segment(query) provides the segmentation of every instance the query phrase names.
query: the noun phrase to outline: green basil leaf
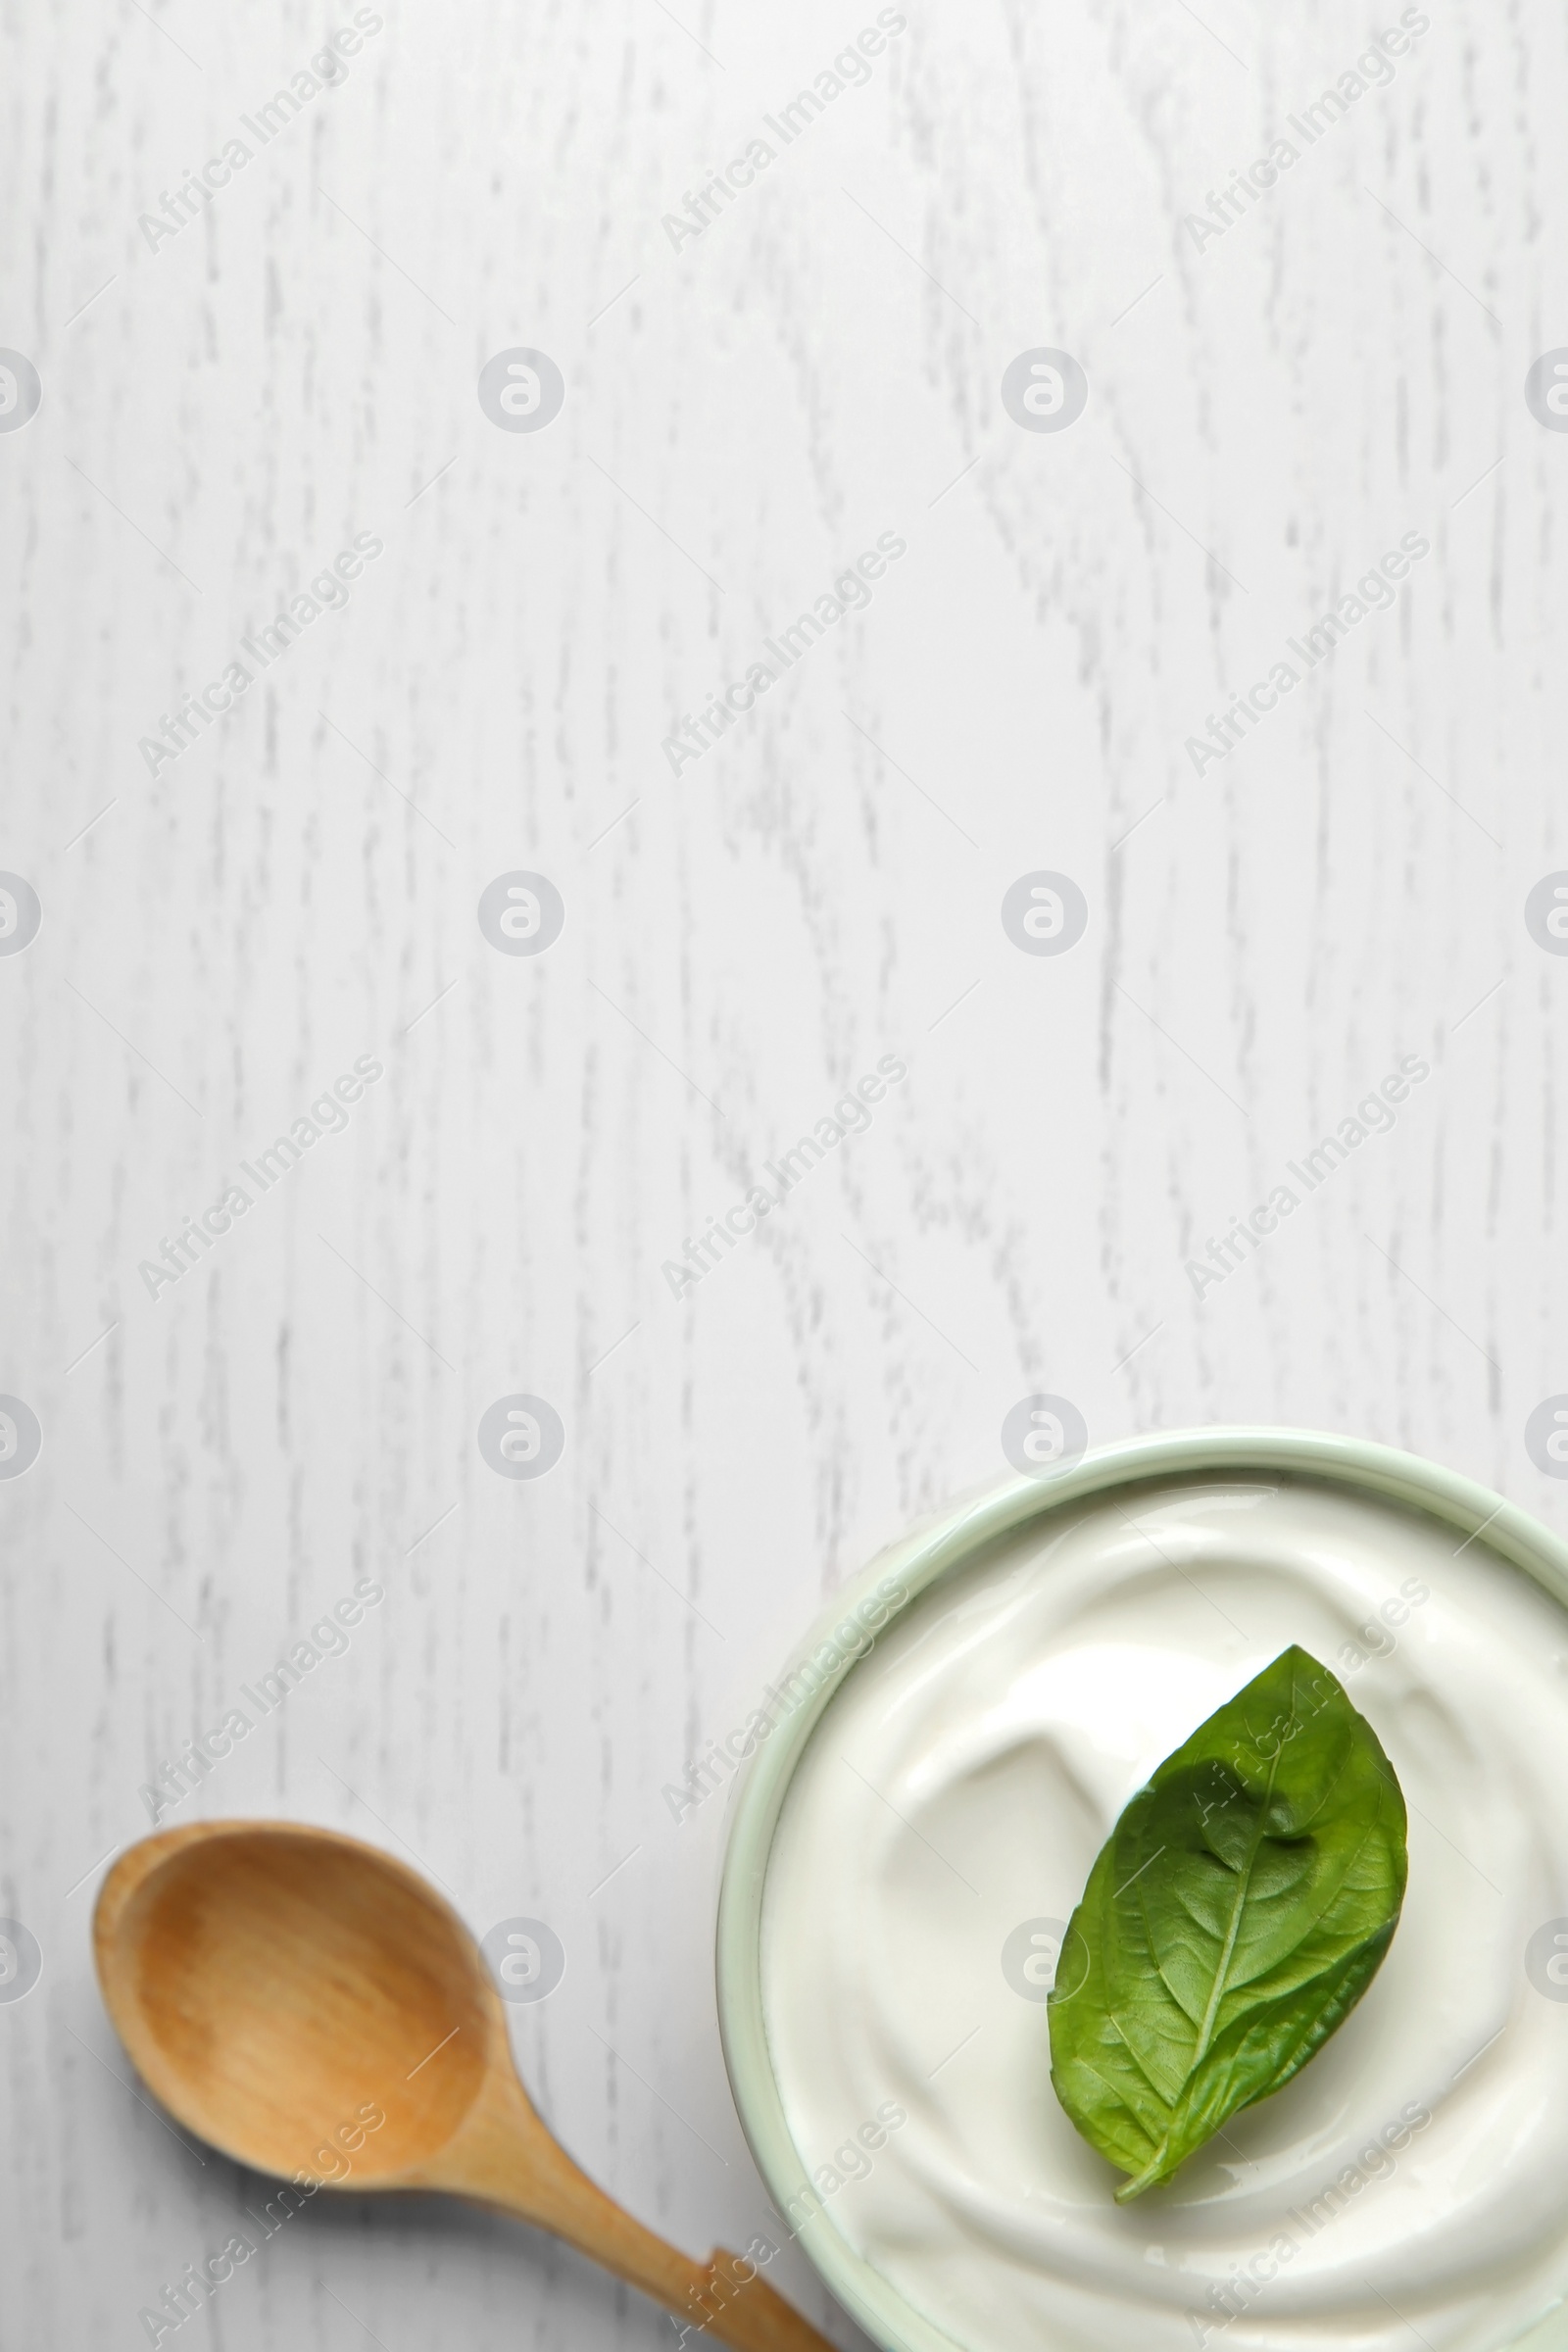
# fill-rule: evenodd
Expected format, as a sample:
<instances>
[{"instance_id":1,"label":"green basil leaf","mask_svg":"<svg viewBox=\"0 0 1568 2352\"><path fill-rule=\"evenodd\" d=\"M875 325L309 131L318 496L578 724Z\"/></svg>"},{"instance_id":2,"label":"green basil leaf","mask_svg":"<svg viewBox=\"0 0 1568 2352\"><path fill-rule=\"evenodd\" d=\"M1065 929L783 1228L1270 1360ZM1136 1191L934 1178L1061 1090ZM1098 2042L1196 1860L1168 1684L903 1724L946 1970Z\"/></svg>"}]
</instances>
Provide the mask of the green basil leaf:
<instances>
[{"instance_id":1,"label":"green basil leaf","mask_svg":"<svg viewBox=\"0 0 1568 2352\"><path fill-rule=\"evenodd\" d=\"M1399 1917L1407 1874L1405 1805L1383 1746L1332 1674L1294 1645L1200 1726L1129 1802L1095 1864L1064 1939L1049 2008L1053 2085L1077 2130L1129 2177L1114 2193L1122 2203L1162 2181L1235 2113L1283 2087L1345 2020L1382 1963Z\"/></svg>"}]
</instances>

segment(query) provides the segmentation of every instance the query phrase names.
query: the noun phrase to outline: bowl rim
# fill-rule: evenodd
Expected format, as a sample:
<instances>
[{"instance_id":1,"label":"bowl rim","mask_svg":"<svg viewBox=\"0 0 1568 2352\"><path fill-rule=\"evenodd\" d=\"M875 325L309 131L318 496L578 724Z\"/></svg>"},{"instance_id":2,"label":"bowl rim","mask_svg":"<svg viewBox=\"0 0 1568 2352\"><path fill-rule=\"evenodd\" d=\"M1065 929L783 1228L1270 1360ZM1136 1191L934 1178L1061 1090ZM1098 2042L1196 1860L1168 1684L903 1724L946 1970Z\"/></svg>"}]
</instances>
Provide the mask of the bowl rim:
<instances>
[{"instance_id":1,"label":"bowl rim","mask_svg":"<svg viewBox=\"0 0 1568 2352\"><path fill-rule=\"evenodd\" d=\"M1039 1478L1009 1477L926 1514L839 1589L777 1679L773 1690L809 1669L818 1685L760 1740L732 1784L729 1824L720 1873L715 1941L717 2014L724 2060L743 2133L781 2217L804 2198L816 2201L791 2234L838 2301L884 2352L961 2352L954 2337L918 2310L836 2230L790 2133L767 2041L760 1982L761 1910L772 1840L790 1784L817 1722L839 1687L875 1642L841 1650L833 1632L869 1603L886 1608L890 1626L937 1582L956 1571L986 1545L1048 1513L1113 1487L1193 1474L1293 1472L1426 1512L1486 1544L1568 1606L1568 1544L1527 1511L1465 1476L1393 1447L1337 1434L1263 1425L1215 1426L1131 1437L1096 1448ZM878 1598L877 1587L892 1577L903 1587L903 1598ZM818 1662L824 1646L834 1663Z\"/></svg>"}]
</instances>

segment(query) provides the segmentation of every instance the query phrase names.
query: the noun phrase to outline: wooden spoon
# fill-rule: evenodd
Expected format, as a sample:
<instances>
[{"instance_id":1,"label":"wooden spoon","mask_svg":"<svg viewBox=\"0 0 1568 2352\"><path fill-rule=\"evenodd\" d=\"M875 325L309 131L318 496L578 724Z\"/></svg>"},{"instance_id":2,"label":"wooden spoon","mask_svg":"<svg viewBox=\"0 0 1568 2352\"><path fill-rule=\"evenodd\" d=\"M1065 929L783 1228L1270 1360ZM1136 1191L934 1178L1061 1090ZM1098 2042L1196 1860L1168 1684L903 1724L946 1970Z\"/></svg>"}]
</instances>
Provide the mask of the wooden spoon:
<instances>
[{"instance_id":1,"label":"wooden spoon","mask_svg":"<svg viewBox=\"0 0 1568 2352\"><path fill-rule=\"evenodd\" d=\"M468 2197L550 2230L735 2352L833 2352L750 2263L719 2251L704 2266L659 2239L601 2191L564 2153L538 2117L514 2068L503 2006L472 1937L453 1910L412 1870L360 1840L302 1824L234 1820L187 1826L141 1840L121 1856L102 1886L93 1922L96 1968L109 2014L141 2075L169 2110L198 2134L249 2168L347 2190L439 2190Z\"/></svg>"}]
</instances>

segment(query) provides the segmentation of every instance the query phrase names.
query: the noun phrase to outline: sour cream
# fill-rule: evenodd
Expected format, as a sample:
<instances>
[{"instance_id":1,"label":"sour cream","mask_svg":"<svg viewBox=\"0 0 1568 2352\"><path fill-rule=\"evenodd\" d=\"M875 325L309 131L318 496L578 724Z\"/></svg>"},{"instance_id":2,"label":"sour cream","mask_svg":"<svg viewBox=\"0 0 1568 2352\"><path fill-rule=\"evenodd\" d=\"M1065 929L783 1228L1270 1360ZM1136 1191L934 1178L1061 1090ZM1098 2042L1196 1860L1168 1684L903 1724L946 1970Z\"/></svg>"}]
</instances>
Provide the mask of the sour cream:
<instances>
[{"instance_id":1,"label":"sour cream","mask_svg":"<svg viewBox=\"0 0 1568 2352\"><path fill-rule=\"evenodd\" d=\"M1487 2352L1511 2340L1568 2291L1568 1615L1524 1574L1433 1518L1322 1483L1257 1479L1171 1482L1100 1495L1007 1539L910 1605L846 1678L801 1755L772 1845L762 1910L761 1984L769 2049L792 2137L834 2229L963 2352ZM1294 1641L1335 1671L1389 1751L1409 1807L1409 1886L1402 1918L1384 1967L1348 2022L1287 2088L1238 2117L1167 2185L1121 2209L1111 2199L1121 2176L1078 2135L1051 2086L1047 1990L1057 1941L1112 1823L1154 1767L1211 1712ZM896 2107L906 2120L887 2133L862 2129Z\"/></svg>"}]
</instances>

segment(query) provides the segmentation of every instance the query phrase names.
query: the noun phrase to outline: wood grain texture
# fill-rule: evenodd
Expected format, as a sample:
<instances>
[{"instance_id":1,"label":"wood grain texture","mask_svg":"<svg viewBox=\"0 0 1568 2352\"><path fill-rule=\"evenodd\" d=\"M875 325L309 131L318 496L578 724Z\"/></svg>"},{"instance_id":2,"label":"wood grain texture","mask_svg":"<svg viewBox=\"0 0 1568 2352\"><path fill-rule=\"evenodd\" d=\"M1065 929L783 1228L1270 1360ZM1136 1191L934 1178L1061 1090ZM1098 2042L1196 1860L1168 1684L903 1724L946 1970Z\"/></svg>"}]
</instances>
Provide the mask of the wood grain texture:
<instances>
[{"instance_id":1,"label":"wood grain texture","mask_svg":"<svg viewBox=\"0 0 1568 2352\"><path fill-rule=\"evenodd\" d=\"M151 1825L141 1788L366 1579L384 1593L163 1820L281 1812L372 1838L437 1876L473 1928L543 1920L566 1954L560 1987L511 2011L518 2063L545 2119L597 2180L677 2243L744 2245L770 2218L729 2104L714 2024L710 1945L725 1799L666 1795L746 1714L817 1603L914 1510L1000 1470L1003 1415L1033 1390L1071 1397L1092 1434L1258 1418L1372 1435L1456 1465L1563 1525L1562 1490L1526 1451L1526 1417L1568 1383L1555 1313L1564 963L1526 932L1526 893L1564 866L1561 480L1568 444L1525 406L1527 368L1564 342L1566 26L1544 0L1452 6L1216 238L1185 227L1398 13L933 1L701 233L673 247L662 221L831 63L877 11L612 0L594 10L403 5L174 237L138 227L353 12L117 4L5 18L0 342L37 367L43 405L0 445L5 658L0 865L37 890L43 927L0 967L6 1251L0 1385L38 1415L42 1454L0 1490L0 1910L37 1937L43 1976L0 2014L0 2334L54 2345L144 2343L137 2311L220 2245L258 2182L184 2144L136 2094L93 1988L87 1918L102 1865ZM652 2347L666 2324L548 2241L487 2218L347 2203L296 2217L200 2327L225 2347ZM151 775L138 743L362 533L384 549L213 726ZM886 532L907 550L705 757L672 772L661 745ZM1224 760L1196 771L1185 745L1410 532L1432 551ZM151 1298L137 1268L363 1056L383 1073L179 1282ZM662 1270L886 1054L908 1076L678 1300ZM1184 1271L1408 1054L1432 1075L1222 1283ZM483 363L515 345L557 360L566 405L539 434L498 431L474 396ZM1045 345L1082 362L1090 404L1065 433L1019 430L998 389L1010 360ZM480 892L515 869L547 874L567 913L547 955L498 954L475 919ZM1039 868L1078 882L1090 921L1070 954L1022 955L999 919L1006 888ZM538 1481L497 1477L475 1443L484 1410L517 1393L555 1407L565 1450ZM789 2248L770 2276L845 2345L855 2339Z\"/></svg>"},{"instance_id":2,"label":"wood grain texture","mask_svg":"<svg viewBox=\"0 0 1568 2352\"><path fill-rule=\"evenodd\" d=\"M676 2323L740 2352L828 2352L824 2339L771 2289L759 2262L717 2252L704 2264L650 2232L592 2182L544 2127L514 2070L502 1997L466 1929L427 1880L363 1841L294 1821L194 1823L137 1841L116 1860L93 1910L94 1961L105 2005L141 2080L181 2127L235 2161L278 2178L282 2189L263 2208L279 2230L317 2194L431 2190L467 2197L553 2233L662 2306ZM187 2290L191 2310L166 2307L171 2332L211 2311L220 2288L270 2243L273 2230L235 2235Z\"/></svg>"}]
</instances>

